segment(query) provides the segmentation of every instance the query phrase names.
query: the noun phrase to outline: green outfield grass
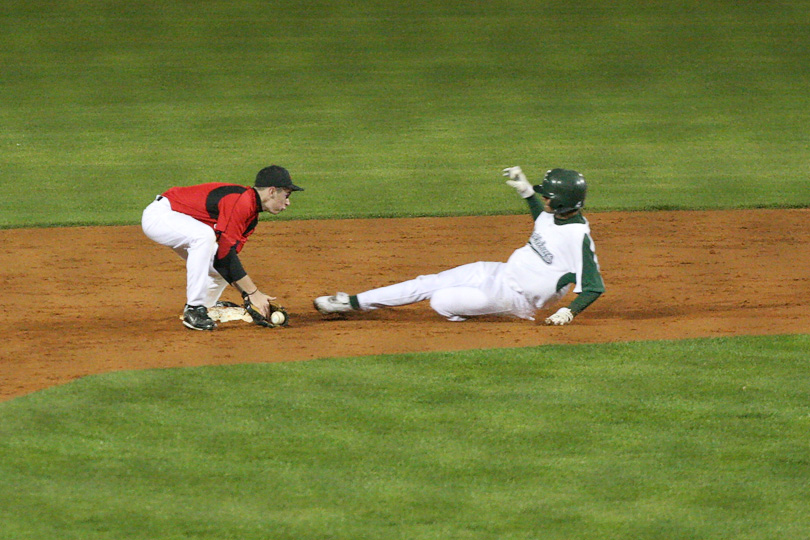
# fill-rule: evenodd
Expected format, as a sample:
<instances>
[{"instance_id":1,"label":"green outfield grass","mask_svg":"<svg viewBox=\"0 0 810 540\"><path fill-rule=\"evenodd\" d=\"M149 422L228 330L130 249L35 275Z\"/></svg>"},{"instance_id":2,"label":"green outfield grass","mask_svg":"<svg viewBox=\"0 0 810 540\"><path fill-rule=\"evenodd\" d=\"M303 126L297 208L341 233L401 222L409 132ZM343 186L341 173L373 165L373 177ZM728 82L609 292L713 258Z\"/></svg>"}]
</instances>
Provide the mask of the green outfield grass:
<instances>
[{"instance_id":1,"label":"green outfield grass","mask_svg":"<svg viewBox=\"0 0 810 540\"><path fill-rule=\"evenodd\" d=\"M33 0L4 4L0 18L0 226L135 223L151 198L171 185L213 181L250 182L259 168L273 161L287 166L308 191L297 196L287 218L513 213L525 210L500 183L500 168L521 163L534 180L552 165L582 169L591 183L591 209L702 208L810 205L809 157L810 96L810 2L741 3L728 1L600 2L529 1L299 2L224 1L138 3L94 0Z\"/></svg>"},{"instance_id":2,"label":"green outfield grass","mask_svg":"<svg viewBox=\"0 0 810 540\"><path fill-rule=\"evenodd\" d=\"M810 538L810 462L808 448L810 388L807 384L809 336L788 336L537 348L321 360L298 363L143 371L96 376L0 404L0 537L7 539L324 539L594 539L681 540L702 538L744 540Z\"/></svg>"}]
</instances>

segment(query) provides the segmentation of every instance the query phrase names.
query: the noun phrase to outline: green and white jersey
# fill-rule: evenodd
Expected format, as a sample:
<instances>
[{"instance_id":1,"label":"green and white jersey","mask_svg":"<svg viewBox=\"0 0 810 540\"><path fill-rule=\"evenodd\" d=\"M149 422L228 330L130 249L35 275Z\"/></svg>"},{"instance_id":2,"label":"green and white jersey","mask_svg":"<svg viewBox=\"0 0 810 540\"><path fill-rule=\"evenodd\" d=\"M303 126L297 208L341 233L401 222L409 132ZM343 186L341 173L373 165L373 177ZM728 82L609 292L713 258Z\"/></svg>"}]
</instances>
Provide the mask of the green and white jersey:
<instances>
[{"instance_id":1,"label":"green and white jersey","mask_svg":"<svg viewBox=\"0 0 810 540\"><path fill-rule=\"evenodd\" d=\"M510 287L524 295L531 304L538 309L558 300L572 285L575 293L587 292L579 302L575 301L569 306L576 313L582 310L605 290L598 263L588 221L580 214L566 220L558 220L552 213L542 212L536 219L533 231L526 245L516 250L506 262L505 278Z\"/></svg>"}]
</instances>

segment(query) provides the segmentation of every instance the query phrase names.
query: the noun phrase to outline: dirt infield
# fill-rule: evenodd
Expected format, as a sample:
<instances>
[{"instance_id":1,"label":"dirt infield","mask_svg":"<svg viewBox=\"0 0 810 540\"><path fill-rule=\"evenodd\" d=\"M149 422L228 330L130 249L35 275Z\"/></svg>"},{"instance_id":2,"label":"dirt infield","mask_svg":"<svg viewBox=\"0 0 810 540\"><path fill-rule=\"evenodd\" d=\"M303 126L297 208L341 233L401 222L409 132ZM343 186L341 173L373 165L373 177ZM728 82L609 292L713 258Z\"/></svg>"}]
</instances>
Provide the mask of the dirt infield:
<instances>
[{"instance_id":1,"label":"dirt infield","mask_svg":"<svg viewBox=\"0 0 810 540\"><path fill-rule=\"evenodd\" d=\"M311 307L312 297L341 290L353 293L476 260L503 261L526 240L532 224L527 215L484 217L262 222L241 255L247 270L266 292L276 295L292 312L290 328L270 330L239 322L227 323L212 333L187 331L178 319L185 298L184 263L171 251L148 240L137 226L1 230L0 278L6 292L0 317L3 345L0 361L0 401L96 373L143 368L302 360L325 357L405 352L738 335L810 333L810 209L706 212L588 213L608 292L569 327L547 327L530 321L487 319L449 324L423 304L359 315L351 319L326 319ZM222 299L239 299L231 288Z\"/></svg>"}]
</instances>

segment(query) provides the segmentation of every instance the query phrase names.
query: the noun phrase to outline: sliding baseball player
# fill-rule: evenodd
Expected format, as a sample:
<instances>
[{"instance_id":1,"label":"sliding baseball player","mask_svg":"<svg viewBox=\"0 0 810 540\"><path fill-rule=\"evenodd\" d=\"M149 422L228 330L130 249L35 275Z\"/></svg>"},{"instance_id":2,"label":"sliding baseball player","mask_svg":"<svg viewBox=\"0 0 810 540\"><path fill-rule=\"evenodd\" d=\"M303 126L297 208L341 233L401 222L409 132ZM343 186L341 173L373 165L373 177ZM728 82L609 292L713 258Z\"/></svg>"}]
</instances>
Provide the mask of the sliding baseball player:
<instances>
[{"instance_id":1,"label":"sliding baseball player","mask_svg":"<svg viewBox=\"0 0 810 540\"><path fill-rule=\"evenodd\" d=\"M568 306L562 307L544 320L548 325L566 325L595 301L605 290L588 222L582 214L587 188L585 180L577 171L556 168L547 172L541 184L532 187L520 167L516 166L504 169L505 182L527 201L534 220L534 228L526 244L516 250L506 262L475 262L430 275L423 275L407 281L351 295L341 292L333 296L322 296L314 300L314 307L323 314L362 312L385 307L399 306L427 300L435 311L450 321L462 321L471 317L487 315L510 316L533 320L535 312L557 303L572 287L577 296Z\"/></svg>"}]
</instances>

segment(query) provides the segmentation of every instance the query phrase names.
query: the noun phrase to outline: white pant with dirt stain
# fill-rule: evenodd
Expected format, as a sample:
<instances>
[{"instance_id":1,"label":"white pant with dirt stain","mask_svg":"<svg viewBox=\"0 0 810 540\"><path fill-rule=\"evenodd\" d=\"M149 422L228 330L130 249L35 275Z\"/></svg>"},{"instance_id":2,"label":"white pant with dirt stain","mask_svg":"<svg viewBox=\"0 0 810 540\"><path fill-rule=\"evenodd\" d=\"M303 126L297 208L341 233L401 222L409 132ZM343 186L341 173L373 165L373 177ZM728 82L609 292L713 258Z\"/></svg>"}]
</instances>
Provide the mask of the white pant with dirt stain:
<instances>
[{"instance_id":1,"label":"white pant with dirt stain","mask_svg":"<svg viewBox=\"0 0 810 540\"><path fill-rule=\"evenodd\" d=\"M218 247L214 231L210 226L187 215L172 210L169 200L164 197L158 197L155 201L148 205L142 214L142 228L147 237L158 243L171 248L186 261L186 301L187 305L212 307L220 297L228 283L213 267L214 256Z\"/></svg>"},{"instance_id":2,"label":"white pant with dirt stain","mask_svg":"<svg viewBox=\"0 0 810 540\"><path fill-rule=\"evenodd\" d=\"M367 291L356 295L361 310L371 310L380 308L406 305L429 299L431 307L438 313L451 321L462 321L471 316L494 315L513 316L533 320L534 309L523 295L512 289L503 278L504 263L496 262L475 262L430 275L423 275L411 280Z\"/></svg>"}]
</instances>

